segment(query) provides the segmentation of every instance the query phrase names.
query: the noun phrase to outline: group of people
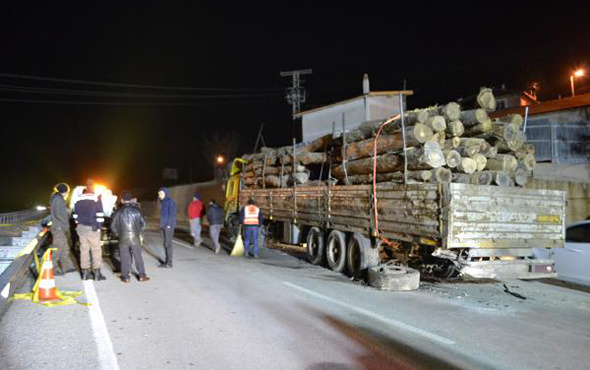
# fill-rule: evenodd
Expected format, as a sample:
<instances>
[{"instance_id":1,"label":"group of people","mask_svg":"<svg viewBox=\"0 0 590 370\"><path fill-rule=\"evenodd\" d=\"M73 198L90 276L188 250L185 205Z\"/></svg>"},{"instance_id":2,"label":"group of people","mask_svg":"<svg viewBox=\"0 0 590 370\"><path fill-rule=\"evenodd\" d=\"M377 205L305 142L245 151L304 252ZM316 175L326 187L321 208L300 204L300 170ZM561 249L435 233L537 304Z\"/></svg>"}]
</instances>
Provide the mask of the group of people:
<instances>
[{"instance_id":1,"label":"group of people","mask_svg":"<svg viewBox=\"0 0 590 370\"><path fill-rule=\"evenodd\" d=\"M99 281L107 279L101 272L102 262L101 230L105 217L101 196L93 193L93 184L89 183L74 205L71 217L66 204L70 190L67 184L61 183L54 188L50 203L52 222L51 230L53 239L53 247L57 249L55 274L61 275L77 271L71 257L72 233L71 226L75 224L75 229L80 245L80 252L79 256L82 279ZM131 265L134 260L138 275L138 280L142 282L150 280L146 273L142 255L142 233L147 225L135 200L130 192L125 192L120 196L121 204L112 216L111 231L118 239L121 268L121 280L126 283L130 282ZM203 204L201 194L196 192L188 208L190 231L195 247L202 245L201 226L203 217L206 212L209 225L209 235L213 244L213 250L217 255L221 249L219 238L225 218L225 210L214 200L210 200L206 210ZM158 197L161 204L160 211L160 228L162 232L165 258L158 266L159 268L173 268L173 252L172 241L176 224L176 204L170 195L170 189L163 187L158 190ZM263 222L262 212L251 199L240 211L240 221L243 226L246 256L250 255L250 245L254 259L259 257L258 239L260 227Z\"/></svg>"}]
</instances>

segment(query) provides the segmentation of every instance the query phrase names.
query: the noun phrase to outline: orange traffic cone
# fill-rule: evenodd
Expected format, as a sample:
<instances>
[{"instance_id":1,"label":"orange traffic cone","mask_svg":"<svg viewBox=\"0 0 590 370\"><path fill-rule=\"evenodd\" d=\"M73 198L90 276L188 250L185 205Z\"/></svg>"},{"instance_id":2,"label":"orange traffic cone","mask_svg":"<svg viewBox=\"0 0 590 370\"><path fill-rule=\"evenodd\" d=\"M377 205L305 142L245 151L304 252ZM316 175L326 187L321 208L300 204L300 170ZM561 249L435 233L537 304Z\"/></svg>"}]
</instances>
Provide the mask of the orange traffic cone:
<instances>
[{"instance_id":1,"label":"orange traffic cone","mask_svg":"<svg viewBox=\"0 0 590 370\"><path fill-rule=\"evenodd\" d=\"M54 278L54 272L51 254L50 250L46 258L43 262L41 270L41 279L39 283L38 290L39 301L45 301L56 300L58 299L55 281Z\"/></svg>"}]
</instances>

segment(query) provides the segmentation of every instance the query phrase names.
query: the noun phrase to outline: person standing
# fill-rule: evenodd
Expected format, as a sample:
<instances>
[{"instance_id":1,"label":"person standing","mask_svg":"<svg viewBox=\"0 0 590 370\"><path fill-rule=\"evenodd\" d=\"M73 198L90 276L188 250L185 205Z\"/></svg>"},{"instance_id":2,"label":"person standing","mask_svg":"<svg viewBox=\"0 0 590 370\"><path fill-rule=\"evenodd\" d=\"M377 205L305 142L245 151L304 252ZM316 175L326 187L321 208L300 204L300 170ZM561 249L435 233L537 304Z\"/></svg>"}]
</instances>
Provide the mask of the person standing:
<instances>
[{"instance_id":1,"label":"person standing","mask_svg":"<svg viewBox=\"0 0 590 370\"><path fill-rule=\"evenodd\" d=\"M57 249L56 256L57 267L55 271L57 275L62 275L76 270L71 258L70 216L66 206L66 200L69 194L69 186L64 183L59 183L54 187L55 192L51 195L50 203L51 221L52 219L51 230L53 247Z\"/></svg>"},{"instance_id":2,"label":"person standing","mask_svg":"<svg viewBox=\"0 0 590 370\"><path fill-rule=\"evenodd\" d=\"M198 192L194 195L193 200L189 205L188 209L190 230L191 235L193 238L194 246L196 247L200 246L202 242L201 233L201 222L203 211L203 204L201 200L201 194Z\"/></svg>"},{"instance_id":3,"label":"person standing","mask_svg":"<svg viewBox=\"0 0 590 370\"><path fill-rule=\"evenodd\" d=\"M176 205L170 196L170 189L163 187L159 189L158 196L161 203L160 226L164 240L163 242L165 254L165 260L157 267L164 268L172 268L172 260L173 254L172 243L173 235L176 224Z\"/></svg>"},{"instance_id":4,"label":"person standing","mask_svg":"<svg viewBox=\"0 0 590 370\"><path fill-rule=\"evenodd\" d=\"M87 187L74 206L75 217L78 224L77 231L80 243L80 262L82 270L82 280L89 280L91 277L90 267L92 266L92 271L95 281L106 280L106 277L101 273L102 261L101 232L102 223L104 222L104 215L102 203L99 197L95 194ZM92 264L90 261L90 256L92 259Z\"/></svg>"},{"instance_id":5,"label":"person standing","mask_svg":"<svg viewBox=\"0 0 590 370\"><path fill-rule=\"evenodd\" d=\"M144 282L151 279L146 275L142 254L140 233L146 228L146 223L139 209L134 202L130 192L124 192L121 197L122 205L113 216L111 225L111 229L118 238L118 243L121 261L121 281L125 283L130 283L130 274L132 259L135 263L135 266L139 275L139 281Z\"/></svg>"},{"instance_id":6,"label":"person standing","mask_svg":"<svg viewBox=\"0 0 590 370\"><path fill-rule=\"evenodd\" d=\"M209 224L209 234L212 241L215 253L218 254L221 248L219 242L219 237L222 227L224 223L225 215L223 209L217 204L215 200L211 200L208 205L207 216Z\"/></svg>"},{"instance_id":7,"label":"person standing","mask_svg":"<svg viewBox=\"0 0 590 370\"><path fill-rule=\"evenodd\" d=\"M245 238L244 245L246 258L249 254L249 251L251 244L253 247L254 258L258 258L258 239L260 228L263 223L263 216L261 210L255 205L255 201L253 199L249 199L247 205L240 210L240 222L243 226Z\"/></svg>"}]
</instances>

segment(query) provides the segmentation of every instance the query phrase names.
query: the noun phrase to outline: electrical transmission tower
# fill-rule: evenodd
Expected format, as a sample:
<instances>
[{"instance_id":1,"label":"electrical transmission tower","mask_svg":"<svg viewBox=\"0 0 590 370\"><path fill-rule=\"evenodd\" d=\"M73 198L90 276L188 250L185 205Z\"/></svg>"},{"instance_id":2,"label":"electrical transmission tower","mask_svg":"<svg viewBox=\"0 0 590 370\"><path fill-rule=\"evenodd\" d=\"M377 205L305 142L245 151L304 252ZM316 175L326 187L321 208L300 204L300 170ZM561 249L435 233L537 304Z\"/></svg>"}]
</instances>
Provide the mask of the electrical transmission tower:
<instances>
[{"instance_id":1,"label":"electrical transmission tower","mask_svg":"<svg viewBox=\"0 0 590 370\"><path fill-rule=\"evenodd\" d=\"M299 70L280 72L281 77L285 77L292 76L292 86L286 89L286 95L285 97L287 101L292 107L292 114L294 115L300 111L301 103L305 103L306 99L305 89L301 85L304 81L299 77L302 75L309 74L313 73L311 69L307 69L303 70Z\"/></svg>"}]
</instances>

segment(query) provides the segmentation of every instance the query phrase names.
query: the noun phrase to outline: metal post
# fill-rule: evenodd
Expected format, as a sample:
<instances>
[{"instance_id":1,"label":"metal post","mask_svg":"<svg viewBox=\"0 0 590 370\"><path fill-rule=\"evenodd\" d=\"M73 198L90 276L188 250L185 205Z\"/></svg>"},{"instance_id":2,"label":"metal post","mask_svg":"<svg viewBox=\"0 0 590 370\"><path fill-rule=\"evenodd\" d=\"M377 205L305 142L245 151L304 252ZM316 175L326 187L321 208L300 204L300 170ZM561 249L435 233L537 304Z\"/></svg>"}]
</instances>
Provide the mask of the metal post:
<instances>
[{"instance_id":1,"label":"metal post","mask_svg":"<svg viewBox=\"0 0 590 370\"><path fill-rule=\"evenodd\" d=\"M404 114L404 110L403 106L404 104L403 99L403 95L400 91L399 95L400 117L401 117L402 137L403 142L404 162L404 184L407 184L407 157L406 136L405 121Z\"/></svg>"},{"instance_id":2,"label":"metal post","mask_svg":"<svg viewBox=\"0 0 590 370\"><path fill-rule=\"evenodd\" d=\"M296 185L297 185L295 180L296 168L296 140L297 139L293 138L293 213L294 223L297 223L297 212L296 191Z\"/></svg>"},{"instance_id":3,"label":"metal post","mask_svg":"<svg viewBox=\"0 0 590 370\"><path fill-rule=\"evenodd\" d=\"M345 118L345 114L343 111L342 116L342 162L345 178L345 184L349 186L349 181L347 172L347 168L346 147L346 141Z\"/></svg>"},{"instance_id":4,"label":"metal post","mask_svg":"<svg viewBox=\"0 0 590 370\"><path fill-rule=\"evenodd\" d=\"M529 110L529 106L525 106L525 113L523 127L523 132L526 132L526 129L528 120Z\"/></svg>"},{"instance_id":5,"label":"metal post","mask_svg":"<svg viewBox=\"0 0 590 370\"><path fill-rule=\"evenodd\" d=\"M263 189L265 189L265 174L267 162L268 153L266 153L264 157L263 168L262 173Z\"/></svg>"},{"instance_id":6,"label":"metal post","mask_svg":"<svg viewBox=\"0 0 590 370\"><path fill-rule=\"evenodd\" d=\"M285 160L286 156L283 154L281 162L280 182L280 187L283 188L284 186L283 180L284 172Z\"/></svg>"},{"instance_id":7,"label":"metal post","mask_svg":"<svg viewBox=\"0 0 590 370\"><path fill-rule=\"evenodd\" d=\"M552 120L550 120L550 127L551 133L550 131L551 147L551 163L555 163L555 149L554 145L555 139L554 124Z\"/></svg>"}]
</instances>

